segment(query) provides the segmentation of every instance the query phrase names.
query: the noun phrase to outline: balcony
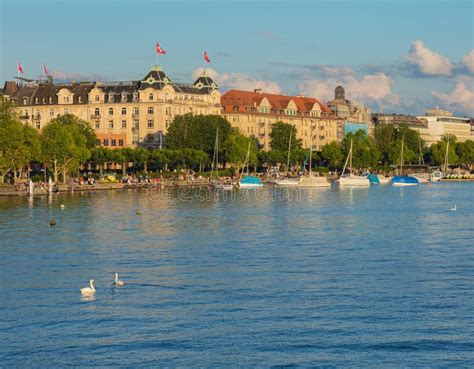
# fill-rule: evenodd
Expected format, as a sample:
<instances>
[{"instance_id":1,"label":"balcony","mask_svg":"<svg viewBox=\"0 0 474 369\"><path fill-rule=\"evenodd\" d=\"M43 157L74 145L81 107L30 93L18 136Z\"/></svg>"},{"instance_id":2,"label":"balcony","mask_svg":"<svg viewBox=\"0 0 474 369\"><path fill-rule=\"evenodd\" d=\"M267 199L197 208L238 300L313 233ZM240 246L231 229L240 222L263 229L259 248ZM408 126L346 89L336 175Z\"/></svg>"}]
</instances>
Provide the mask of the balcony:
<instances>
[{"instance_id":1,"label":"balcony","mask_svg":"<svg viewBox=\"0 0 474 369\"><path fill-rule=\"evenodd\" d=\"M41 119L41 115L39 114L33 116L33 120L40 120Z\"/></svg>"},{"instance_id":2,"label":"balcony","mask_svg":"<svg viewBox=\"0 0 474 369\"><path fill-rule=\"evenodd\" d=\"M98 114L94 114L90 116L90 119L94 120L98 120L102 117Z\"/></svg>"},{"instance_id":3,"label":"balcony","mask_svg":"<svg viewBox=\"0 0 474 369\"><path fill-rule=\"evenodd\" d=\"M21 119L27 120L31 118L30 117L29 115L21 115L20 118Z\"/></svg>"},{"instance_id":4,"label":"balcony","mask_svg":"<svg viewBox=\"0 0 474 369\"><path fill-rule=\"evenodd\" d=\"M137 113L132 113L132 118L136 119L139 118L139 114Z\"/></svg>"},{"instance_id":5,"label":"balcony","mask_svg":"<svg viewBox=\"0 0 474 369\"><path fill-rule=\"evenodd\" d=\"M139 131L139 127L132 127L132 132L138 132Z\"/></svg>"}]
</instances>

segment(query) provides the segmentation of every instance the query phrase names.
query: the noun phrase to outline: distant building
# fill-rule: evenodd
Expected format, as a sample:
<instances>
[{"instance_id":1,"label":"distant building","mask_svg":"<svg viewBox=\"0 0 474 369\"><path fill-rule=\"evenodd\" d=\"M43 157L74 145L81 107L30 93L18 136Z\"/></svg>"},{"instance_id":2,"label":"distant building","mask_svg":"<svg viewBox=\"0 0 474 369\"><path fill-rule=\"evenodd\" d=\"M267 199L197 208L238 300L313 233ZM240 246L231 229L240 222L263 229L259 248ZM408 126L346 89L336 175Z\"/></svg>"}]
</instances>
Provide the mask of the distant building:
<instances>
[{"instance_id":1,"label":"distant building","mask_svg":"<svg viewBox=\"0 0 474 369\"><path fill-rule=\"evenodd\" d=\"M338 120L326 105L317 99L299 96L290 96L266 93L259 89L252 91L231 90L223 94L221 98L222 113L227 120L243 134L256 137L265 150L270 149L270 134L274 123L280 122L292 124L297 130L299 139L301 139L304 147L310 147L311 143L314 149L320 149L325 144L337 140L337 124Z\"/></svg>"},{"instance_id":2,"label":"distant building","mask_svg":"<svg viewBox=\"0 0 474 369\"><path fill-rule=\"evenodd\" d=\"M158 67L153 67L142 80L111 83L89 82L56 84L52 82L42 83L35 82L22 85L7 80L2 93L16 102L20 119L26 124L41 130L55 117L69 113L89 122L96 133L100 145L112 148L141 145L152 147L162 145L163 137L175 116L190 113L197 115L202 114L221 114L219 88L210 77L205 75L201 76L191 85L175 83Z\"/></svg>"},{"instance_id":3,"label":"distant building","mask_svg":"<svg viewBox=\"0 0 474 369\"><path fill-rule=\"evenodd\" d=\"M419 119L425 119L427 122L427 132L425 140L428 146L441 140L443 135L450 134L456 136L458 142L463 142L471 138L471 126L469 118L458 117L454 116L452 112L438 108L434 109L426 109L426 116L418 116Z\"/></svg>"},{"instance_id":4,"label":"distant building","mask_svg":"<svg viewBox=\"0 0 474 369\"><path fill-rule=\"evenodd\" d=\"M371 110L361 105L346 99L345 94L345 89L341 86L337 86L335 89L335 95L334 99L329 101L327 104L329 108L337 117L342 119L343 123L339 127L338 134L339 142L348 133L362 129L368 134L372 135L373 131L371 116Z\"/></svg>"},{"instance_id":5,"label":"distant building","mask_svg":"<svg viewBox=\"0 0 474 369\"><path fill-rule=\"evenodd\" d=\"M378 125L385 124L398 126L401 125L406 125L410 128L414 129L420 133L420 137L426 142L430 140L427 121L425 118L421 118L414 116L398 114L381 114L377 113L372 115L372 122L375 128Z\"/></svg>"}]
</instances>

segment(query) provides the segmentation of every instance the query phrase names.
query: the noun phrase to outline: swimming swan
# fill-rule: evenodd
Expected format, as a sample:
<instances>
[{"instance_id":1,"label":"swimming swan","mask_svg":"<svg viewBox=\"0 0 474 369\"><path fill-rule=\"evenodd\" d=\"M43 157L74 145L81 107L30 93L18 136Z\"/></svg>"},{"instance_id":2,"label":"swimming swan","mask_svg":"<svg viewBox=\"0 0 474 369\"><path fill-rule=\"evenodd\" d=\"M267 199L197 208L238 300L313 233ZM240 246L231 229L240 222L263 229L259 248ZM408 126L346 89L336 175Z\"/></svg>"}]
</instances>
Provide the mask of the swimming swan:
<instances>
[{"instance_id":1,"label":"swimming swan","mask_svg":"<svg viewBox=\"0 0 474 369\"><path fill-rule=\"evenodd\" d=\"M457 205L453 205L455 206L452 208L451 207L451 211L457 211Z\"/></svg>"},{"instance_id":2,"label":"swimming swan","mask_svg":"<svg viewBox=\"0 0 474 369\"><path fill-rule=\"evenodd\" d=\"M93 284L94 282L94 280L92 279L90 279L90 287L81 288L80 291L83 296L90 296L94 295L96 291Z\"/></svg>"},{"instance_id":3,"label":"swimming swan","mask_svg":"<svg viewBox=\"0 0 474 369\"><path fill-rule=\"evenodd\" d=\"M118 280L118 273L114 273L115 275L114 286L118 287L126 285L124 284L126 283L120 280Z\"/></svg>"}]
</instances>

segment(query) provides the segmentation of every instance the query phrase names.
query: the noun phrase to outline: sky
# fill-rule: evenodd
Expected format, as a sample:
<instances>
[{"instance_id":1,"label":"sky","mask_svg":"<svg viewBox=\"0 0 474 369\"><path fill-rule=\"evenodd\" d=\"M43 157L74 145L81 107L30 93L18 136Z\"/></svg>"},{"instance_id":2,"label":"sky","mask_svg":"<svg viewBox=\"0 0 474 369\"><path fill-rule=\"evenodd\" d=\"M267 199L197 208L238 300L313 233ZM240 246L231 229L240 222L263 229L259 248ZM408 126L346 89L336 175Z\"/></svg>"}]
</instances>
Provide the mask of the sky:
<instances>
[{"instance_id":1,"label":"sky","mask_svg":"<svg viewBox=\"0 0 474 369\"><path fill-rule=\"evenodd\" d=\"M51 1L0 0L1 27L0 84L16 76L18 61L22 64L25 77L40 78L44 63L54 79L120 81L142 79L155 61L155 42L168 52L159 56L158 63L173 81L189 83L205 68L224 91L232 88L250 90L261 88L267 92L316 97L324 101L332 99L336 85L344 85L346 98L366 105L375 112L423 115L425 109L437 106L448 109L462 116L474 117L474 1L382 0L339 1L265 0L217 1L87 0ZM205 49L212 62L206 66L202 56Z\"/></svg>"}]
</instances>

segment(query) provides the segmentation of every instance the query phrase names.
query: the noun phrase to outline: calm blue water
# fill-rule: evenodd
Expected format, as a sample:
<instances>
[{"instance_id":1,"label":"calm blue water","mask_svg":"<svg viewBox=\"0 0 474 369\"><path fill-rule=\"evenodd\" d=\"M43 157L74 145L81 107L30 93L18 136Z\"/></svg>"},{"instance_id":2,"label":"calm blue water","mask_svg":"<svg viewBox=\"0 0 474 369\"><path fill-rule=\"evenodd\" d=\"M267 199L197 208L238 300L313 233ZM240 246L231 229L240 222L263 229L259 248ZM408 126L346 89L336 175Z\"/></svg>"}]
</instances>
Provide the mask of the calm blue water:
<instances>
[{"instance_id":1,"label":"calm blue water","mask_svg":"<svg viewBox=\"0 0 474 369\"><path fill-rule=\"evenodd\" d=\"M106 366L177 367L269 367L273 366L388 367L474 367L474 184L445 184L408 188L379 187L352 190L324 189L301 191L270 188L240 192L237 197L209 197L205 191L165 192L158 190L59 195L53 198L0 198L0 367ZM78 288L87 286L90 277L95 278L97 291L94 301L82 300ZM115 270L128 285L118 290L111 288ZM48 227L51 217L56 219L57 227ZM456 203L458 211L449 211Z\"/></svg>"}]
</instances>

